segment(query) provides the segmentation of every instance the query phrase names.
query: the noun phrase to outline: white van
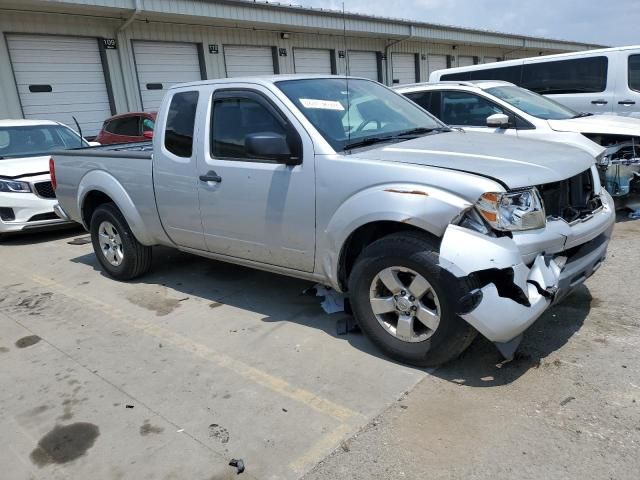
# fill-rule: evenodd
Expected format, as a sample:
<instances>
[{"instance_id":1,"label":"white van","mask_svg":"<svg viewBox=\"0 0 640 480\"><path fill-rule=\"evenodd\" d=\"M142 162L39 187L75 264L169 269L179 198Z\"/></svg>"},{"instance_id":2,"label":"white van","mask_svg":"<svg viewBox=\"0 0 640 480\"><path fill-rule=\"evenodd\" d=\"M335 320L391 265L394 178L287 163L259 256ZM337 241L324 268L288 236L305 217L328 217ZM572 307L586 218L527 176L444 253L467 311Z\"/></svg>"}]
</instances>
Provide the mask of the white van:
<instances>
[{"instance_id":1,"label":"white van","mask_svg":"<svg viewBox=\"0 0 640 480\"><path fill-rule=\"evenodd\" d=\"M507 81L554 99L577 111L598 114L615 114L640 118L640 46L628 46L547 56L536 57L441 70L430 73L430 82L446 81L501 80Z\"/></svg>"}]
</instances>

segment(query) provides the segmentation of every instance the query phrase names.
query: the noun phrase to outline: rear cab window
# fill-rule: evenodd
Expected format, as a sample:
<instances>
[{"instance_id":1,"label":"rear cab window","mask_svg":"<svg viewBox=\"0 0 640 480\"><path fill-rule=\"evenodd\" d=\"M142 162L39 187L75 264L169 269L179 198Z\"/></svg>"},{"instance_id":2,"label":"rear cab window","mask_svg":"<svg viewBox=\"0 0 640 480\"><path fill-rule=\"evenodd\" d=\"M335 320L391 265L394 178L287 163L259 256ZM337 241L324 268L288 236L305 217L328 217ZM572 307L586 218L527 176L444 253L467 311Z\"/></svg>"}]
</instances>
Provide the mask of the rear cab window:
<instances>
[{"instance_id":1,"label":"rear cab window","mask_svg":"<svg viewBox=\"0 0 640 480\"><path fill-rule=\"evenodd\" d=\"M199 94L197 91L188 91L184 92L179 92L173 95L168 111L164 135L164 147L171 153L179 157L190 158L193 152L193 140L195 120Z\"/></svg>"}]
</instances>

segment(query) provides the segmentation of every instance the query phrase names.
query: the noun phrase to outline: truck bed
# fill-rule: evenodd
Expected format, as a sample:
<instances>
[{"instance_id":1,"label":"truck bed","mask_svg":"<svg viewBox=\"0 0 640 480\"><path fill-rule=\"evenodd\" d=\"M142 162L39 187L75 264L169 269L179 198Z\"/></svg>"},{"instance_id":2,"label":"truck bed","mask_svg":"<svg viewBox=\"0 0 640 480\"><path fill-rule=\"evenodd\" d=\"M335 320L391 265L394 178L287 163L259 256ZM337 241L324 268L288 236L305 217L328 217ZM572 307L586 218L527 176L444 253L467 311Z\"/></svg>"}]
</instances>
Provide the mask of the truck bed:
<instances>
[{"instance_id":1,"label":"truck bed","mask_svg":"<svg viewBox=\"0 0 640 480\"><path fill-rule=\"evenodd\" d=\"M71 149L52 153L54 157L66 156L99 157L117 157L150 158L153 151L153 144L151 140L144 142L138 142L121 144L101 145L99 146Z\"/></svg>"}]
</instances>

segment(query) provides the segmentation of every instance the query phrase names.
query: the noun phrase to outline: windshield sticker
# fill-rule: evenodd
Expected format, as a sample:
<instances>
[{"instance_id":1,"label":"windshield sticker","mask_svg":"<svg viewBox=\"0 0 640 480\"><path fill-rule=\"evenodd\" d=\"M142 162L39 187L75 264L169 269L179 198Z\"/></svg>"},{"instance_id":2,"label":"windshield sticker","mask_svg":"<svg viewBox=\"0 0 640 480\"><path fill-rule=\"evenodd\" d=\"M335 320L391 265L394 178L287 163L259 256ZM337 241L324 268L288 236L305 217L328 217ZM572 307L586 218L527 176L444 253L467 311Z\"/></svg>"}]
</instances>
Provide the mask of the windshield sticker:
<instances>
[{"instance_id":1,"label":"windshield sticker","mask_svg":"<svg viewBox=\"0 0 640 480\"><path fill-rule=\"evenodd\" d=\"M344 111L344 108L340 102L336 101L325 100L313 99L300 99L301 104L308 109L320 109L329 110Z\"/></svg>"}]
</instances>

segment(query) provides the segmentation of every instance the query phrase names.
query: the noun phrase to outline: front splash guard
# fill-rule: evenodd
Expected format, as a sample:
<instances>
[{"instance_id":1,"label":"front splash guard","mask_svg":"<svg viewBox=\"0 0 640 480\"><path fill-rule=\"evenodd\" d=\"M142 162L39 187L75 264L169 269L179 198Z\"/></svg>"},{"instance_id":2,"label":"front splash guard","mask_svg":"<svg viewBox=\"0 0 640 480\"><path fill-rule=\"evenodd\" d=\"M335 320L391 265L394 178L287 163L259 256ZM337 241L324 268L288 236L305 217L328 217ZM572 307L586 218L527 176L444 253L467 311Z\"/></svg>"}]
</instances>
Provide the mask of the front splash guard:
<instances>
[{"instance_id":1,"label":"front splash guard","mask_svg":"<svg viewBox=\"0 0 640 480\"><path fill-rule=\"evenodd\" d=\"M477 290L481 293L481 299L473 309L462 314L461 317L487 338L496 344L506 357L512 356L519 343L519 337L551 304L559 282L564 261L546 256L542 253L538 255L530 268L525 264L515 242L510 237L492 237L455 225L449 225L441 242L440 255L440 266L459 278L465 278L479 271L513 269L513 282L526 296L529 306L500 295L495 283L489 283Z\"/></svg>"}]
</instances>

